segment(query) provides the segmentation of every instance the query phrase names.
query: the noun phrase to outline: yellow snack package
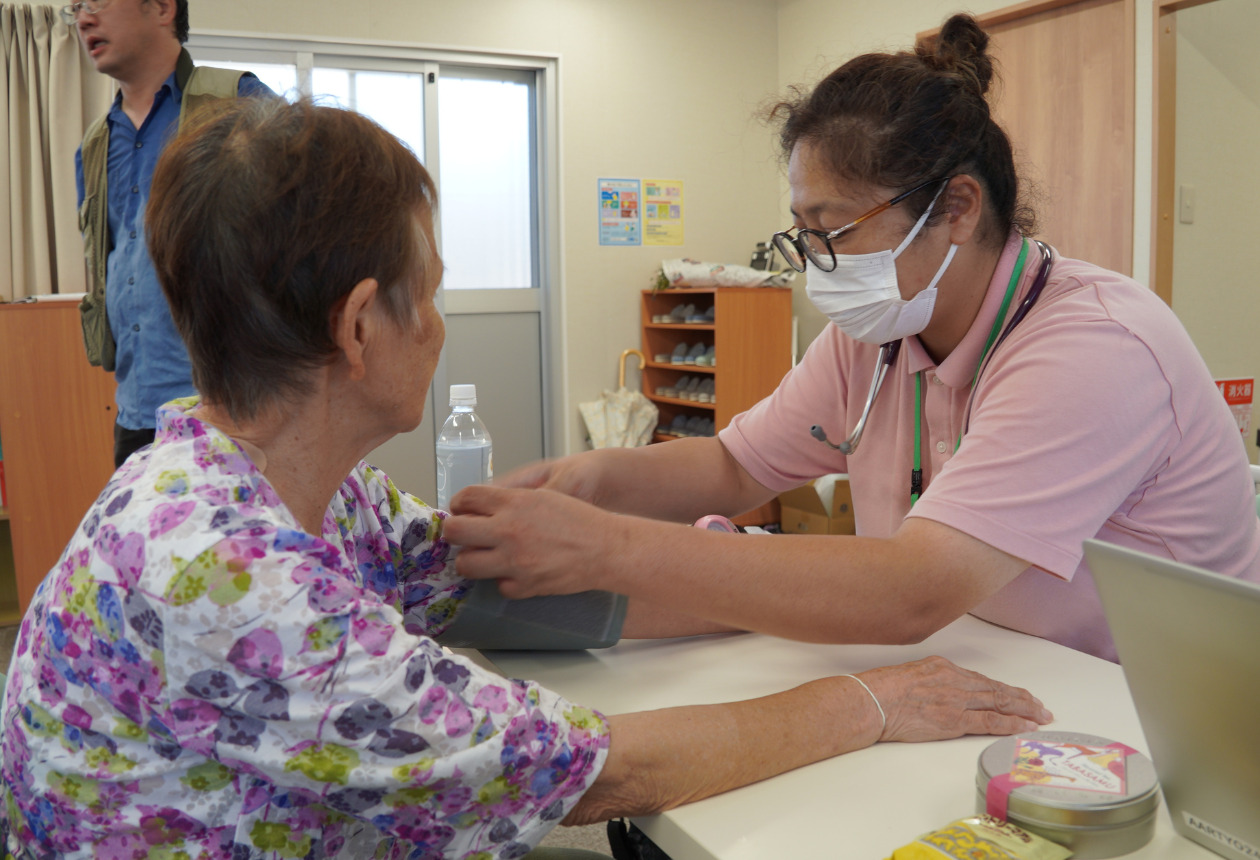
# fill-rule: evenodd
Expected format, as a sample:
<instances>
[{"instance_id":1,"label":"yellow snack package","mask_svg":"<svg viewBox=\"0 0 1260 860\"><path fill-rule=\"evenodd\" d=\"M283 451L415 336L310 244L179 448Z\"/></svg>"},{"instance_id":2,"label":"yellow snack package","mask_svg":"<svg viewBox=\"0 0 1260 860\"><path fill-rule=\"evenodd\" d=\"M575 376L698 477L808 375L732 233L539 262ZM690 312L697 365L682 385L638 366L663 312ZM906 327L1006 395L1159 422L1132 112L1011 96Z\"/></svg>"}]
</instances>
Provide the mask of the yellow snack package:
<instances>
[{"instance_id":1,"label":"yellow snack package","mask_svg":"<svg viewBox=\"0 0 1260 860\"><path fill-rule=\"evenodd\" d=\"M1065 860L1073 854L1069 849L996 818L985 815L958 820L947 826L923 835L914 842L896 849L888 860L1002 860Z\"/></svg>"}]
</instances>

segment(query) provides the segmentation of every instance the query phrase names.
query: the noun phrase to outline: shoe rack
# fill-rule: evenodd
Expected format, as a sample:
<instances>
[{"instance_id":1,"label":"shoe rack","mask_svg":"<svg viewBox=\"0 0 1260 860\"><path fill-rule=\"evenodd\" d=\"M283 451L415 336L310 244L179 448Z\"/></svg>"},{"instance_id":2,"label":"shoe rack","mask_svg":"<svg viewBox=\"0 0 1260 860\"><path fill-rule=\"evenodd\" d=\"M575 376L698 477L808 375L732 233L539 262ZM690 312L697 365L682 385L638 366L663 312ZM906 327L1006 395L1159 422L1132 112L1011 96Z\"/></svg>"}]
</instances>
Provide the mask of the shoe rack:
<instances>
[{"instance_id":1,"label":"shoe rack","mask_svg":"<svg viewBox=\"0 0 1260 860\"><path fill-rule=\"evenodd\" d=\"M680 434L660 431L675 426L675 419L711 420L713 433L722 429L737 415L771 393L791 366L791 334L792 294L789 288L718 288L643 290L641 303L642 349L647 360L643 375L644 394L659 407L660 419L652 441L659 442L678 438ZM677 391L679 381L691 377L712 390L711 402L702 402ZM673 354L682 346L687 354L697 354L697 345L704 347L701 356L712 355L713 365L674 363ZM680 306L694 306L693 323L683 320L659 321ZM676 392L672 397L657 390L672 390ZM710 435L704 432L684 435Z\"/></svg>"}]
</instances>

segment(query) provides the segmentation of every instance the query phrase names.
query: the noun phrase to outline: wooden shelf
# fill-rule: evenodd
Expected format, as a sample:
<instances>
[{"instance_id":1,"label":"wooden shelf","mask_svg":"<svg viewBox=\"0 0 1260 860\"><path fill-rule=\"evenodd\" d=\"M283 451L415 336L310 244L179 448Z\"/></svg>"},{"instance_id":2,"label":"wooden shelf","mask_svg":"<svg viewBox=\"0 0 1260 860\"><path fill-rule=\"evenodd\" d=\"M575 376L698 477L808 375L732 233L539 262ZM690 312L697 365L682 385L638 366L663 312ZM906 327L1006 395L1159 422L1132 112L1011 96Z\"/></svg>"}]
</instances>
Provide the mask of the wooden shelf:
<instances>
[{"instance_id":1,"label":"wooden shelf","mask_svg":"<svg viewBox=\"0 0 1260 860\"><path fill-rule=\"evenodd\" d=\"M11 518L7 508L0 507L0 522L7 521Z\"/></svg>"},{"instance_id":2,"label":"wooden shelf","mask_svg":"<svg viewBox=\"0 0 1260 860\"><path fill-rule=\"evenodd\" d=\"M792 364L791 335L792 292L786 288L716 288L644 290L641 297L641 326L642 350L647 358L643 374L643 392L661 410L658 425L668 427L678 415L712 417L716 431L726 427L733 418L773 392ZM715 402L709 403L657 396L657 388L674 387L680 378L691 375L714 379ZM671 354L680 343L692 348L697 342L713 347L721 365L703 366L654 361L654 356ZM652 317L668 313L680 303L694 304L700 313L713 309L713 324L653 323ZM657 433L653 441L666 441L683 437Z\"/></svg>"},{"instance_id":3,"label":"wooden shelf","mask_svg":"<svg viewBox=\"0 0 1260 860\"><path fill-rule=\"evenodd\" d=\"M685 438L693 438L690 436L678 435L666 433L660 433L658 432L653 434L653 439L651 440L655 443L665 442ZM698 437L701 438L710 438L708 437Z\"/></svg>"},{"instance_id":4,"label":"wooden shelf","mask_svg":"<svg viewBox=\"0 0 1260 860\"><path fill-rule=\"evenodd\" d=\"M687 372L714 373L717 367L713 366L709 366L678 364L651 361L647 361L645 366L656 369L669 370L674 370Z\"/></svg>"},{"instance_id":5,"label":"wooden shelf","mask_svg":"<svg viewBox=\"0 0 1260 860\"><path fill-rule=\"evenodd\" d=\"M659 404L666 404L712 410L716 409L716 403L705 403L678 398L670 398L652 394L646 394L648 399Z\"/></svg>"},{"instance_id":6,"label":"wooden shelf","mask_svg":"<svg viewBox=\"0 0 1260 860\"><path fill-rule=\"evenodd\" d=\"M653 323L646 323L645 328L653 329L674 330L714 331L717 327L713 324L675 324Z\"/></svg>"}]
</instances>

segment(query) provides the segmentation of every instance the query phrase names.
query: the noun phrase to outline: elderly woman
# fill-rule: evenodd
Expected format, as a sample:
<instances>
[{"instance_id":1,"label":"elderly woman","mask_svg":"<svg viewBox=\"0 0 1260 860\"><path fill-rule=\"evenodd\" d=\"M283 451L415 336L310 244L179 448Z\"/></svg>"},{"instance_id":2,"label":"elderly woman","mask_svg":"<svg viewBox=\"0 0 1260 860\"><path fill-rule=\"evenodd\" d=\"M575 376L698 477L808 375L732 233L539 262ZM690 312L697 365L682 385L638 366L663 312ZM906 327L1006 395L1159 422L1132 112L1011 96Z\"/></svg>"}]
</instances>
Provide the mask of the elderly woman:
<instances>
[{"instance_id":1,"label":"elderly woman","mask_svg":"<svg viewBox=\"0 0 1260 860\"><path fill-rule=\"evenodd\" d=\"M503 680L444 650L432 640L458 611L467 583L456 575L442 514L401 491L360 458L390 436L416 427L445 333L432 299L443 272L431 230L435 187L410 150L361 115L306 103L244 100L224 105L169 147L156 171L147 220L152 257L189 351L200 396L163 407L155 444L131 457L112 478L39 590L22 626L4 704L2 829L18 857L522 857L555 825L664 809L875 742L1023 731L1050 717L1032 696L937 660L817 681L761 700L605 718L530 682Z\"/></svg>"}]
</instances>

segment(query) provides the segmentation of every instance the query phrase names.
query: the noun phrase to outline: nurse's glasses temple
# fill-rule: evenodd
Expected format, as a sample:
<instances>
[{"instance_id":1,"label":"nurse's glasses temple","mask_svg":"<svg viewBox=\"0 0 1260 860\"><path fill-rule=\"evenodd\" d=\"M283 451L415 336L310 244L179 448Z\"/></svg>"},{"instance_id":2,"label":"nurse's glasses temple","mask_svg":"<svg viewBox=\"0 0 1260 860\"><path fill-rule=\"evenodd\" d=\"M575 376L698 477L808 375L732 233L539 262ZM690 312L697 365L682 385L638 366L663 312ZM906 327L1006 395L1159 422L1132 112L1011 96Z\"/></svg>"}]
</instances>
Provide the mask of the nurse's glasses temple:
<instances>
[{"instance_id":1,"label":"nurse's glasses temple","mask_svg":"<svg viewBox=\"0 0 1260 860\"><path fill-rule=\"evenodd\" d=\"M833 240L851 231L857 226L905 200L914 194L933 185L951 180L953 175L931 179L895 196L845 225L830 232L801 228L795 237L788 234L795 226L790 226L772 235L772 244L795 271L802 272L806 271L805 260L812 262L822 271L833 271L836 265L835 252L831 244ZM826 255L805 240L804 236L815 236L826 250Z\"/></svg>"}]
</instances>

